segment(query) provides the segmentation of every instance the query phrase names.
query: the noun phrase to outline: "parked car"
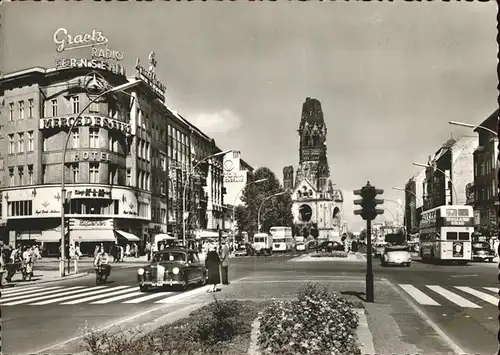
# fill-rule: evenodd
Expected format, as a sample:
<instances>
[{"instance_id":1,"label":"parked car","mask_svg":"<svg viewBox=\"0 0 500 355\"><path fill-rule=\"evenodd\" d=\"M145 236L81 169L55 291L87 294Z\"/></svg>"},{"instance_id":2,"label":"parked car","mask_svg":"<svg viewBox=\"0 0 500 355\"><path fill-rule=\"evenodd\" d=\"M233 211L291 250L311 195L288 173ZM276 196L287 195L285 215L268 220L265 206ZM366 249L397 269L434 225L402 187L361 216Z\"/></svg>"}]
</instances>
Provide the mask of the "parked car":
<instances>
[{"instance_id":1,"label":"parked car","mask_svg":"<svg viewBox=\"0 0 500 355\"><path fill-rule=\"evenodd\" d=\"M384 266L391 265L389 264L402 265L408 267L411 265L411 260L410 247L407 245L397 245L393 246L387 246L385 247L381 257L381 265Z\"/></svg>"},{"instance_id":2,"label":"parked car","mask_svg":"<svg viewBox=\"0 0 500 355\"><path fill-rule=\"evenodd\" d=\"M204 285L206 283L207 273L205 266L201 263L197 251L183 247L171 247L155 253L150 263L144 267L137 270L137 279L141 292L147 292L150 288L159 287L167 287L180 286L184 291L192 284Z\"/></svg>"},{"instance_id":3,"label":"parked car","mask_svg":"<svg viewBox=\"0 0 500 355\"><path fill-rule=\"evenodd\" d=\"M234 256L247 256L248 254L247 249L248 249L246 245L243 243L239 243L236 247L234 251Z\"/></svg>"},{"instance_id":4,"label":"parked car","mask_svg":"<svg viewBox=\"0 0 500 355\"><path fill-rule=\"evenodd\" d=\"M295 246L296 251L304 251L306 250L306 246L304 242L297 242Z\"/></svg>"},{"instance_id":5,"label":"parked car","mask_svg":"<svg viewBox=\"0 0 500 355\"><path fill-rule=\"evenodd\" d=\"M323 252L344 251L345 249L344 245L341 243L334 241L324 241L318 246L318 250L322 252Z\"/></svg>"},{"instance_id":6,"label":"parked car","mask_svg":"<svg viewBox=\"0 0 500 355\"><path fill-rule=\"evenodd\" d=\"M473 243L472 244L472 248L473 260L487 261L492 262L494 258L494 252L491 248L489 243L485 242L475 242Z\"/></svg>"}]
</instances>

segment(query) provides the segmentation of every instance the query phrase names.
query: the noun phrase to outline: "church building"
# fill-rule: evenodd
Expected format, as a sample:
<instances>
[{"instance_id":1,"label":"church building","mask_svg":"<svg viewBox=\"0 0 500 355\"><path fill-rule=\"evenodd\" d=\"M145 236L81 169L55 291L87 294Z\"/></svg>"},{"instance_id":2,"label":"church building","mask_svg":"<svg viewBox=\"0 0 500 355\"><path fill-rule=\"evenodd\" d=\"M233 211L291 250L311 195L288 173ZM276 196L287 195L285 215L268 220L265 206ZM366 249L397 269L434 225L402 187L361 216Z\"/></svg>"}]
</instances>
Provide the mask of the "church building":
<instances>
[{"instance_id":1,"label":"church building","mask_svg":"<svg viewBox=\"0 0 500 355\"><path fill-rule=\"evenodd\" d=\"M318 233L318 239L327 240L339 240L342 226L342 209L343 197L341 191L334 189L330 176L330 171L327 159L327 149L326 144L327 130L320 101L308 97L303 105L302 115L298 132L300 137L299 150L299 165L294 178L294 166L288 166L283 169L283 176L284 188L292 194L292 210L295 228L299 236L308 236L314 233L315 229Z\"/></svg>"}]
</instances>

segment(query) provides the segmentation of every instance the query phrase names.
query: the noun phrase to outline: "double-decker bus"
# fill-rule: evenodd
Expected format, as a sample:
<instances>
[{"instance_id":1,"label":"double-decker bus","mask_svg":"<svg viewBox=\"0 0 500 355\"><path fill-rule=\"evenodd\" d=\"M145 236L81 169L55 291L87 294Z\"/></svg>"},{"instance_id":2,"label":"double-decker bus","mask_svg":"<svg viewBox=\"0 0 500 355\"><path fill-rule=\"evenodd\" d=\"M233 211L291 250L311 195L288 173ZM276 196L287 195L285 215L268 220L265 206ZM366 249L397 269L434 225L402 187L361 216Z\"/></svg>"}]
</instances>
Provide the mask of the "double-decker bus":
<instances>
[{"instance_id":1,"label":"double-decker bus","mask_svg":"<svg viewBox=\"0 0 500 355\"><path fill-rule=\"evenodd\" d=\"M454 261L465 264L472 259L472 235L474 232L474 219L472 206L452 205L444 205L422 212L420 226L420 255L423 260L427 260L434 261L438 260L449 261Z\"/></svg>"},{"instance_id":2,"label":"double-decker bus","mask_svg":"<svg viewBox=\"0 0 500 355\"><path fill-rule=\"evenodd\" d=\"M282 252L292 251L294 242L291 227L286 227L281 226L277 227L270 227L270 233L272 237L272 241L273 245L272 247L273 251Z\"/></svg>"}]
</instances>

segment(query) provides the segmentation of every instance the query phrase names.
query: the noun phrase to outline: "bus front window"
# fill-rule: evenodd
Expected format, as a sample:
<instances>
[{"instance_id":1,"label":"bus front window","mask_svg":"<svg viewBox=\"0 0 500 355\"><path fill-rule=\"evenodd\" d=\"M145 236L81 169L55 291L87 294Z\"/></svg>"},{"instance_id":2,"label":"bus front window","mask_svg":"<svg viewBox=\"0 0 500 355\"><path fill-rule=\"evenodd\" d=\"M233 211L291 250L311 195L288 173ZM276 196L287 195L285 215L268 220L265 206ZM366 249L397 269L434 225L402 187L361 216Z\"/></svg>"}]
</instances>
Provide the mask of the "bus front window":
<instances>
[{"instance_id":1,"label":"bus front window","mask_svg":"<svg viewBox=\"0 0 500 355\"><path fill-rule=\"evenodd\" d=\"M458 240L458 233L456 232L447 232L446 235L446 239L449 240Z\"/></svg>"},{"instance_id":2,"label":"bus front window","mask_svg":"<svg viewBox=\"0 0 500 355\"><path fill-rule=\"evenodd\" d=\"M466 241L470 239L470 234L466 232L460 232L459 235L459 240Z\"/></svg>"}]
</instances>

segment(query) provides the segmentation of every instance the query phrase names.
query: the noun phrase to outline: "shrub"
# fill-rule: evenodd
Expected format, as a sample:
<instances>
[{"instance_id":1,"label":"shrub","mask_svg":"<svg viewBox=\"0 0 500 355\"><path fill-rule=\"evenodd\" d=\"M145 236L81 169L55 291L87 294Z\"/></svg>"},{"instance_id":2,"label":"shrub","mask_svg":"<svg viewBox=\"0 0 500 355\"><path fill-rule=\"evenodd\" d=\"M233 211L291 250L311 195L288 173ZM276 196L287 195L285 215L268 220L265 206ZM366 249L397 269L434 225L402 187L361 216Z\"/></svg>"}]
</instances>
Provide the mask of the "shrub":
<instances>
[{"instance_id":1,"label":"shrub","mask_svg":"<svg viewBox=\"0 0 500 355\"><path fill-rule=\"evenodd\" d=\"M281 354L285 355L298 354L309 354L313 355L328 354L360 354L360 349L356 342L355 331L358 325L358 319L352 308L351 303L336 293L331 292L325 287L320 287L314 284L308 284L298 292L298 300L290 301L274 301L272 306L266 307L260 315L260 335L258 340L260 348L266 354Z\"/></svg>"},{"instance_id":2,"label":"shrub","mask_svg":"<svg viewBox=\"0 0 500 355\"><path fill-rule=\"evenodd\" d=\"M348 252L342 251L334 251L330 252L321 252L310 255L313 257L331 257L344 258L348 256Z\"/></svg>"}]
</instances>

